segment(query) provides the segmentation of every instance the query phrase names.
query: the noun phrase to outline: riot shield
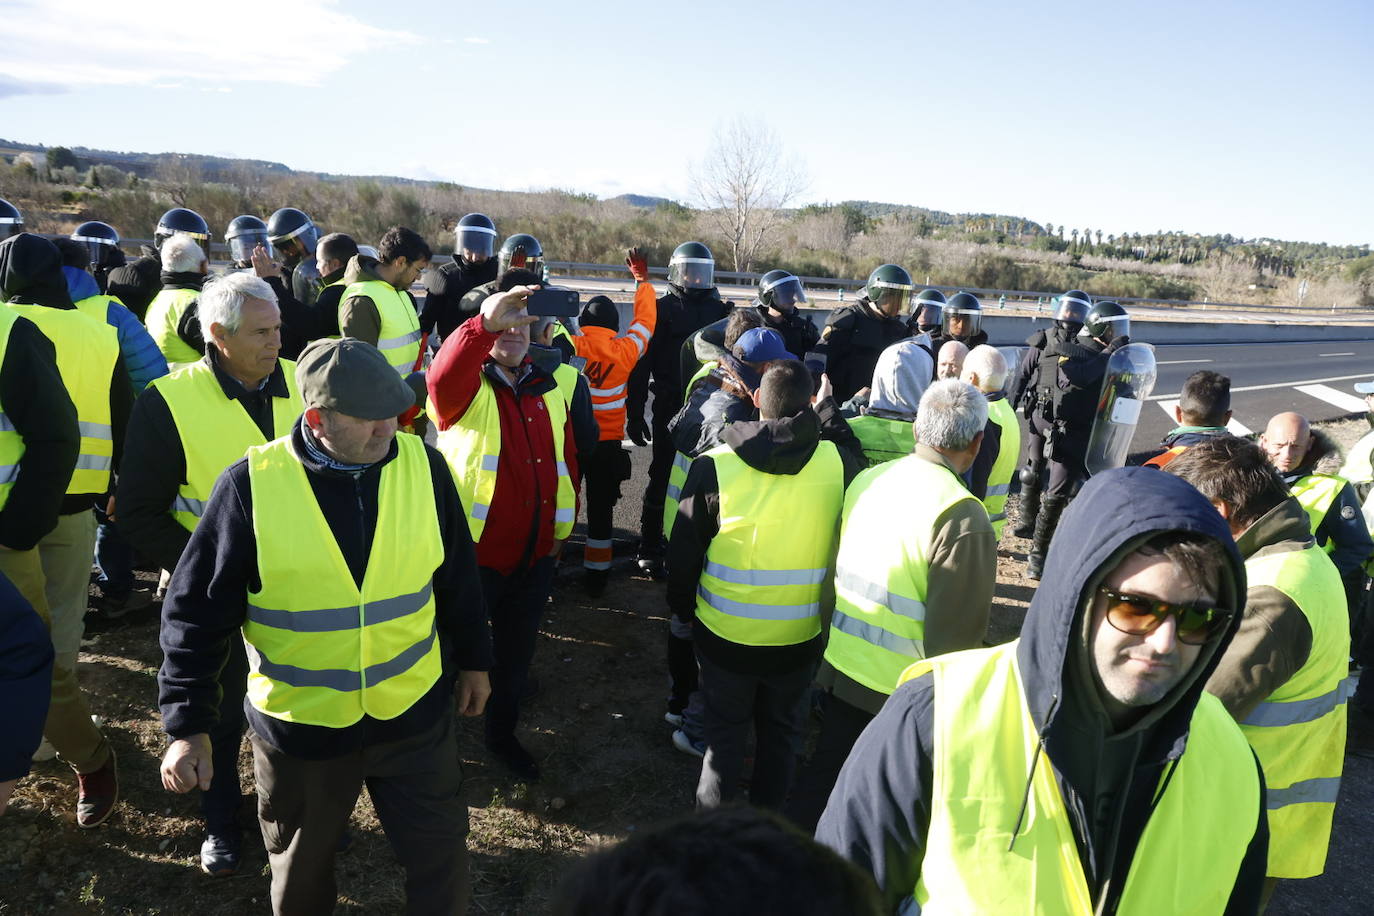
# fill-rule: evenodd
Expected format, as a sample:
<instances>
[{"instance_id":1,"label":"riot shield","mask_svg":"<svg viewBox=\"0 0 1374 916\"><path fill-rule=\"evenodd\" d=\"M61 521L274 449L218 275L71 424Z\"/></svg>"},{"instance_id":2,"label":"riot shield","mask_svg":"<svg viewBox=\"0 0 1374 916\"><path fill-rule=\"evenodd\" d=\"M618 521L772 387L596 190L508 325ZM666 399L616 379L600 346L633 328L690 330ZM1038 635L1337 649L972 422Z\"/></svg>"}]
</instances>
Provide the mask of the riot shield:
<instances>
[{"instance_id":1,"label":"riot shield","mask_svg":"<svg viewBox=\"0 0 1374 916\"><path fill-rule=\"evenodd\" d=\"M320 283L321 277L318 270L317 261L313 256L304 259L297 263L292 272L292 292L296 299L304 305L313 305L316 301L320 291Z\"/></svg>"},{"instance_id":2,"label":"riot shield","mask_svg":"<svg viewBox=\"0 0 1374 916\"><path fill-rule=\"evenodd\" d=\"M1131 343L1115 351L1108 361L1084 463L1090 476L1110 468L1124 466L1143 405L1153 389L1156 379L1156 363L1153 345L1144 343Z\"/></svg>"},{"instance_id":3,"label":"riot shield","mask_svg":"<svg viewBox=\"0 0 1374 916\"><path fill-rule=\"evenodd\" d=\"M997 348L1004 358L1007 365L1007 372L1003 387L1003 392L1007 397L1011 397L1021 363L1029 347L1023 346L1002 346Z\"/></svg>"}]
</instances>

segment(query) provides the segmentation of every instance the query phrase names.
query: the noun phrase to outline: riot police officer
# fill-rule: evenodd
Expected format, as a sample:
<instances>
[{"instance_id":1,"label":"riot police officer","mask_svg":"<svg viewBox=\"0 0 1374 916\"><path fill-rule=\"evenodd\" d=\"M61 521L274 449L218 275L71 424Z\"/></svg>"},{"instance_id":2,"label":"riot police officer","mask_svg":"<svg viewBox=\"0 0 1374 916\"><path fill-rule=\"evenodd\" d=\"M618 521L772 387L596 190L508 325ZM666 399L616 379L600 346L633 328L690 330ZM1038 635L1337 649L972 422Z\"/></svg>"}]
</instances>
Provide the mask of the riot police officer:
<instances>
[{"instance_id":1,"label":"riot police officer","mask_svg":"<svg viewBox=\"0 0 1374 916\"><path fill-rule=\"evenodd\" d=\"M782 337L787 350L801 359L819 343L820 332L809 318L798 311L799 306L805 305L807 300L804 288L799 278L784 270L770 270L760 278L757 307L764 319L764 326L775 331Z\"/></svg>"},{"instance_id":2,"label":"riot police officer","mask_svg":"<svg viewBox=\"0 0 1374 916\"><path fill-rule=\"evenodd\" d=\"M836 403L843 403L861 389L870 386L879 354L890 345L911 335L906 314L912 298L913 284L908 272L896 264L884 264L875 269L869 276L862 295L854 302L835 309L828 318L819 349L826 357L826 373L832 382Z\"/></svg>"},{"instance_id":3,"label":"riot police officer","mask_svg":"<svg viewBox=\"0 0 1374 916\"><path fill-rule=\"evenodd\" d=\"M71 239L84 245L89 257L91 273L103 295L106 290L110 271L125 264L127 259L119 245L120 239L117 231L107 223L100 221L88 221L79 225L71 234Z\"/></svg>"},{"instance_id":4,"label":"riot police officer","mask_svg":"<svg viewBox=\"0 0 1374 916\"><path fill-rule=\"evenodd\" d=\"M195 240L204 250L208 259L210 252L210 229L203 217L193 210L178 207L166 211L160 218L155 228L153 247L142 246L140 257L109 271L105 293L116 297L142 320L150 303L162 288L160 249L166 240L174 235L186 235Z\"/></svg>"},{"instance_id":5,"label":"riot police officer","mask_svg":"<svg viewBox=\"0 0 1374 916\"><path fill-rule=\"evenodd\" d=\"M514 234L505 240L497 254L495 271L492 279L473 287L462 296L459 303L459 311L468 319L480 310L481 304L487 297L497 292L499 277L512 267L529 270L539 277L542 282L547 283L547 268L541 243L536 237L528 234Z\"/></svg>"},{"instance_id":6,"label":"riot police officer","mask_svg":"<svg viewBox=\"0 0 1374 916\"><path fill-rule=\"evenodd\" d=\"M273 251L269 236L267 224L259 217L245 214L235 217L228 225L224 238L230 249L230 258L233 268L240 270L252 268L251 255L258 246L262 246L271 255Z\"/></svg>"},{"instance_id":7,"label":"riot police officer","mask_svg":"<svg viewBox=\"0 0 1374 916\"><path fill-rule=\"evenodd\" d=\"M1104 352L1109 346L1114 351L1129 343L1130 321L1127 311L1116 301L1104 300L1094 304L1088 312L1085 321L1085 331L1089 338L1086 346Z\"/></svg>"},{"instance_id":8,"label":"riot police officer","mask_svg":"<svg viewBox=\"0 0 1374 916\"><path fill-rule=\"evenodd\" d=\"M981 301L972 292L960 291L948 300L941 309L941 324L939 333L933 336L931 344L933 351L938 354L942 346L951 341L959 341L971 350L977 346L988 343L988 334L981 328L982 308Z\"/></svg>"},{"instance_id":9,"label":"riot police officer","mask_svg":"<svg viewBox=\"0 0 1374 916\"><path fill-rule=\"evenodd\" d=\"M309 306L318 298L320 276L315 257L315 249L320 233L310 217L299 209L288 207L276 210L267 220L268 238L276 254L283 258L283 283L301 303Z\"/></svg>"},{"instance_id":10,"label":"riot police officer","mask_svg":"<svg viewBox=\"0 0 1374 916\"><path fill-rule=\"evenodd\" d=\"M638 446L653 442L648 484L641 511L641 541L637 559L642 570L654 576L661 575L664 550L663 512L670 471L676 452L667 424L682 407L686 379L682 378L680 352L685 341L693 332L726 316L731 306L721 300L714 282L714 259L708 247L692 240L678 246L669 261L669 291L657 299L657 321L646 352L629 377L627 401L627 434ZM645 419L645 406L650 388L654 396L652 408L652 435Z\"/></svg>"},{"instance_id":11,"label":"riot police officer","mask_svg":"<svg viewBox=\"0 0 1374 916\"><path fill-rule=\"evenodd\" d=\"M948 300L945 294L937 288L927 288L919 293L913 301L913 313L908 323L914 336L925 334L928 340L932 340L941 330L943 319L943 309Z\"/></svg>"},{"instance_id":12,"label":"riot police officer","mask_svg":"<svg viewBox=\"0 0 1374 916\"><path fill-rule=\"evenodd\" d=\"M6 200L0 198L0 242L12 236L20 234L24 231L24 224L22 215L19 209Z\"/></svg>"},{"instance_id":13,"label":"riot police officer","mask_svg":"<svg viewBox=\"0 0 1374 916\"><path fill-rule=\"evenodd\" d=\"M462 311L461 304L464 296L475 287L495 281L497 272L497 260L493 257L497 232L493 221L482 213L469 213L461 218L455 228L454 256L448 263L432 266L426 271L423 280L427 292L420 314L421 330L441 340L449 335L473 313Z\"/></svg>"}]
</instances>

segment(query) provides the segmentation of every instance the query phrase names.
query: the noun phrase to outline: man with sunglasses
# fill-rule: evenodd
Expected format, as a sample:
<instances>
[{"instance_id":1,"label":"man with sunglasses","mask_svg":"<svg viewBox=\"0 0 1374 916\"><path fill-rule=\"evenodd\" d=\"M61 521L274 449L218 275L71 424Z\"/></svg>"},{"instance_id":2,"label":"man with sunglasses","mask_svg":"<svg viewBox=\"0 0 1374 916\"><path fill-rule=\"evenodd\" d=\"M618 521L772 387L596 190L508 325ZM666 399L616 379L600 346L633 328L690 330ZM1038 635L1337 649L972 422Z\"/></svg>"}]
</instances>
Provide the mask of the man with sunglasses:
<instances>
[{"instance_id":1,"label":"man with sunglasses","mask_svg":"<svg viewBox=\"0 0 1374 916\"><path fill-rule=\"evenodd\" d=\"M1226 522L1194 488L1150 468L1113 469L1090 479L1063 517L1017 642L917 661L853 748L818 827L817 839L874 874L888 912L919 908L942 912L1255 913L1259 905L1268 840L1261 775L1240 730L1217 699L1203 691L1239 624L1246 575Z\"/></svg>"},{"instance_id":2,"label":"man with sunglasses","mask_svg":"<svg viewBox=\"0 0 1374 916\"><path fill-rule=\"evenodd\" d=\"M1167 470L1196 487L1225 516L1245 561L1248 587L1243 618L1237 633L1206 686L1238 721L1265 769L1270 840L1266 900L1279 879L1309 877L1322 874L1343 765L1348 696L1354 681L1347 681L1350 638L1341 578L1331 559L1313 542L1305 512L1259 446L1238 438L1222 436L1193 446L1169 463Z\"/></svg>"}]
</instances>

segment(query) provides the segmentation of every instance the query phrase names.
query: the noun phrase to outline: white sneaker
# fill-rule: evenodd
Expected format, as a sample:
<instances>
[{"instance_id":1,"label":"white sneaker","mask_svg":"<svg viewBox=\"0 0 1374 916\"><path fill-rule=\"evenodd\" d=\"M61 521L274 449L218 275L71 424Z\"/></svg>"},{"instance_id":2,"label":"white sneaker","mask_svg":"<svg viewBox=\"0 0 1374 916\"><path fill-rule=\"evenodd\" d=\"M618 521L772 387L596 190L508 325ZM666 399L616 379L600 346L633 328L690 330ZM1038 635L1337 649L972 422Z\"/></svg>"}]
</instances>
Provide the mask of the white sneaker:
<instances>
[{"instance_id":1,"label":"white sneaker","mask_svg":"<svg viewBox=\"0 0 1374 916\"><path fill-rule=\"evenodd\" d=\"M669 711L664 713L664 721L668 724L680 729L684 725L685 719L683 714L679 713L674 713Z\"/></svg>"},{"instance_id":2,"label":"white sneaker","mask_svg":"<svg viewBox=\"0 0 1374 916\"><path fill-rule=\"evenodd\" d=\"M704 758L706 750L706 742L698 740L694 740L687 735L685 731L679 728L673 732L672 743L680 751L698 758Z\"/></svg>"}]
</instances>

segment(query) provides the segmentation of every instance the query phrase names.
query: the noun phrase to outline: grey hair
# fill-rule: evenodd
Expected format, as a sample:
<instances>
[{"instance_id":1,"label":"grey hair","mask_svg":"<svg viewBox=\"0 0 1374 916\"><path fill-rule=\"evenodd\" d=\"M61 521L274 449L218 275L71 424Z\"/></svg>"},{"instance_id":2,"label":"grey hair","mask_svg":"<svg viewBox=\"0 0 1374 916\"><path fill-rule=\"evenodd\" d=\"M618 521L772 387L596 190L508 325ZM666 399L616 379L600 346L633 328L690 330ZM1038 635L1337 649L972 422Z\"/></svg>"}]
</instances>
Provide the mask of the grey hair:
<instances>
[{"instance_id":1,"label":"grey hair","mask_svg":"<svg viewBox=\"0 0 1374 916\"><path fill-rule=\"evenodd\" d=\"M208 344L213 341L212 324L218 324L231 334L236 334L241 324L243 303L248 299L260 299L276 304L277 298L271 286L264 280L248 272L233 272L206 282L199 298L198 309L203 340Z\"/></svg>"},{"instance_id":2,"label":"grey hair","mask_svg":"<svg viewBox=\"0 0 1374 916\"><path fill-rule=\"evenodd\" d=\"M184 234L175 234L164 241L159 251L161 263L165 271L175 273L186 273L197 272L202 264L207 260L205 253L197 241Z\"/></svg>"},{"instance_id":3,"label":"grey hair","mask_svg":"<svg viewBox=\"0 0 1374 916\"><path fill-rule=\"evenodd\" d=\"M1004 388L1008 371L1008 366L1004 355L996 348L990 345L985 344L975 347L966 357L960 379L967 381L971 373L977 373L981 390L987 392L999 391Z\"/></svg>"},{"instance_id":4,"label":"grey hair","mask_svg":"<svg viewBox=\"0 0 1374 916\"><path fill-rule=\"evenodd\" d=\"M975 437L984 430L988 419L988 404L982 393L967 383L952 378L933 383L922 396L915 422L916 439L919 443L938 449L961 451L969 447Z\"/></svg>"}]
</instances>

